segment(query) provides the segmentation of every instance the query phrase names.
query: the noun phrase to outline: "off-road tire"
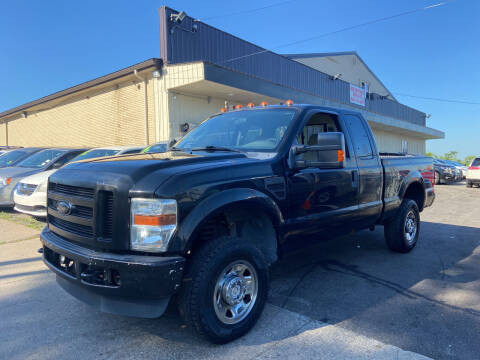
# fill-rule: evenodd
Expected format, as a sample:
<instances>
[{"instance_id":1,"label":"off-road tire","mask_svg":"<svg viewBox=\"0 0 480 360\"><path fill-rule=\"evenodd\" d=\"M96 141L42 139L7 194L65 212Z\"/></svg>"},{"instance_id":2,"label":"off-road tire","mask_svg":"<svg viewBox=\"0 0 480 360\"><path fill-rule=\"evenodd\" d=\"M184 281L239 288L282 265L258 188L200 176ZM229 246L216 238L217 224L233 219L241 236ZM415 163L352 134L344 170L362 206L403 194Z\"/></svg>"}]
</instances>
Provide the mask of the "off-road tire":
<instances>
[{"instance_id":1,"label":"off-road tire","mask_svg":"<svg viewBox=\"0 0 480 360\"><path fill-rule=\"evenodd\" d=\"M207 242L197 250L187 262L186 271L181 289L177 299L177 305L181 316L187 325L195 329L198 333L214 343L221 344L231 341L245 334L254 326L261 314L268 296L269 278L268 265L262 252L250 242L240 238L224 236ZM224 324L216 315L213 302L213 296L216 282L223 269L233 262L239 260L248 261L255 268L258 279L258 288L256 300L247 316L237 324Z\"/></svg>"},{"instance_id":2,"label":"off-road tire","mask_svg":"<svg viewBox=\"0 0 480 360\"><path fill-rule=\"evenodd\" d=\"M408 253L415 247L420 233L420 216L418 206L414 200L408 199L404 199L401 204L396 216L384 225L384 235L386 243L390 250L401 253ZM405 230L407 215L412 211L416 222L416 232L413 241L409 242L406 237Z\"/></svg>"}]
</instances>

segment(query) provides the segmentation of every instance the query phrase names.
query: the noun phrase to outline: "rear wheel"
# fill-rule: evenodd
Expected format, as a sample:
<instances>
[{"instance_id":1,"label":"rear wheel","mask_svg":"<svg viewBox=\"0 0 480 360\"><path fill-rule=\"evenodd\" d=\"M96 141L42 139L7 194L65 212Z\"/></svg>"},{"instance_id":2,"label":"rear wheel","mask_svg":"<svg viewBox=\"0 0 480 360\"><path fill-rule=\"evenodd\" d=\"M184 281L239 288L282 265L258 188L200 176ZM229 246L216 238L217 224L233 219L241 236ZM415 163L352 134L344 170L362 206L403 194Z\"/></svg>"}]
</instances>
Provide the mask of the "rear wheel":
<instances>
[{"instance_id":1,"label":"rear wheel","mask_svg":"<svg viewBox=\"0 0 480 360\"><path fill-rule=\"evenodd\" d=\"M420 218L419 211L416 201L409 199L404 199L395 218L384 225L384 234L387 245L392 251L403 253L406 253L412 250L415 246L419 237L420 227Z\"/></svg>"},{"instance_id":2,"label":"rear wheel","mask_svg":"<svg viewBox=\"0 0 480 360\"><path fill-rule=\"evenodd\" d=\"M261 251L252 244L240 238L228 237L221 237L207 243L199 249L190 261L185 277L186 281L179 295L178 302L179 311L185 321L214 343L225 343L240 337L251 329L258 319L264 307L268 293L268 265Z\"/></svg>"},{"instance_id":3,"label":"rear wheel","mask_svg":"<svg viewBox=\"0 0 480 360\"><path fill-rule=\"evenodd\" d=\"M472 188L473 185L472 182L467 181L466 187L467 186L468 188Z\"/></svg>"},{"instance_id":4,"label":"rear wheel","mask_svg":"<svg viewBox=\"0 0 480 360\"><path fill-rule=\"evenodd\" d=\"M440 175L436 170L434 173L434 181L435 185L439 185L441 182Z\"/></svg>"}]
</instances>

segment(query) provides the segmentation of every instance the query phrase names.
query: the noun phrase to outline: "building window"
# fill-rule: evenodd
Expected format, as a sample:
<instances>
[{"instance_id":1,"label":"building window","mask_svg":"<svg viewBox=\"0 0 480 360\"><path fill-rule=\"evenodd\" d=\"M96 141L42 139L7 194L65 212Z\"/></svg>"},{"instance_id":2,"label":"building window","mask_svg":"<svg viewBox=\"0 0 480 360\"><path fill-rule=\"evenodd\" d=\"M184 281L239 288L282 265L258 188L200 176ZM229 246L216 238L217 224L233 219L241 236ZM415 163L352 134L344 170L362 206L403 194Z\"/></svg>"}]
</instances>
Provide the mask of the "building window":
<instances>
[{"instance_id":1,"label":"building window","mask_svg":"<svg viewBox=\"0 0 480 360\"><path fill-rule=\"evenodd\" d=\"M407 154L408 152L408 141L406 140L402 140L402 153Z\"/></svg>"}]
</instances>

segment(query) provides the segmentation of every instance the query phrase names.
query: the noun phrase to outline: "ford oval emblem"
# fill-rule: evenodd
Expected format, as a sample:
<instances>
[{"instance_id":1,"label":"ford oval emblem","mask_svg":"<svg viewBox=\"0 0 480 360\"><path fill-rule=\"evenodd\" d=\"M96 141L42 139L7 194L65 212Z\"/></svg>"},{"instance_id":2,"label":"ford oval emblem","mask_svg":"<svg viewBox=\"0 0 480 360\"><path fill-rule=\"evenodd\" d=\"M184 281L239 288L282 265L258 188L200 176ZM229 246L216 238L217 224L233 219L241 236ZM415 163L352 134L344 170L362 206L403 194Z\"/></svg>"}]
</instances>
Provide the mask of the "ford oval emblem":
<instances>
[{"instance_id":1,"label":"ford oval emblem","mask_svg":"<svg viewBox=\"0 0 480 360\"><path fill-rule=\"evenodd\" d=\"M57 211L62 215L70 215L72 211L72 207L73 207L71 203L64 201L59 201L57 204Z\"/></svg>"}]
</instances>

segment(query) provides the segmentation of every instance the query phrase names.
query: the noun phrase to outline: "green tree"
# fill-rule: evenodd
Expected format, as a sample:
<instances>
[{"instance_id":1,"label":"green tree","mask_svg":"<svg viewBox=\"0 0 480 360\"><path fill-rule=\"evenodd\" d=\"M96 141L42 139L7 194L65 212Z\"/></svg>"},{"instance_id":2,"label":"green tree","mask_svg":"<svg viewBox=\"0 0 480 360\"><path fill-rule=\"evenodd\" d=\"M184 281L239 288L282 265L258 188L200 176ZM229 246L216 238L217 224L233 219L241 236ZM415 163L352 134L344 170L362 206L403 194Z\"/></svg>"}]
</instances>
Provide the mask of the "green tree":
<instances>
[{"instance_id":1,"label":"green tree","mask_svg":"<svg viewBox=\"0 0 480 360\"><path fill-rule=\"evenodd\" d=\"M469 166L476 157L477 156L471 155L469 156L468 156L461 162L467 166Z\"/></svg>"},{"instance_id":2,"label":"green tree","mask_svg":"<svg viewBox=\"0 0 480 360\"><path fill-rule=\"evenodd\" d=\"M439 157L435 154L431 152L427 152L425 155L429 157L436 158L437 158Z\"/></svg>"},{"instance_id":3,"label":"green tree","mask_svg":"<svg viewBox=\"0 0 480 360\"><path fill-rule=\"evenodd\" d=\"M444 154L444 156L442 158L446 160L457 161L458 161L457 155L458 157L458 152L453 150Z\"/></svg>"}]
</instances>

